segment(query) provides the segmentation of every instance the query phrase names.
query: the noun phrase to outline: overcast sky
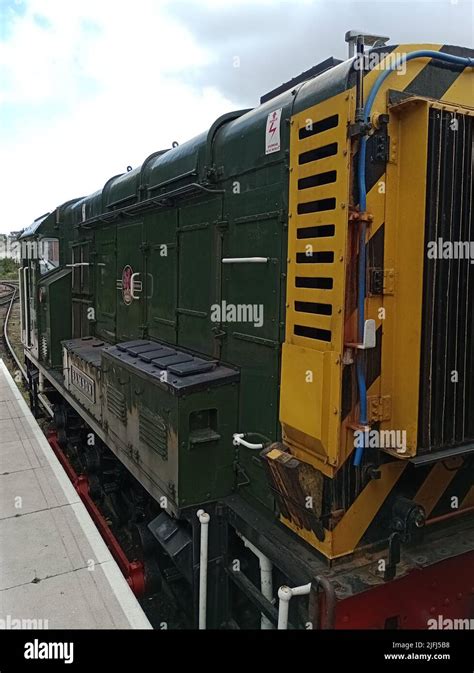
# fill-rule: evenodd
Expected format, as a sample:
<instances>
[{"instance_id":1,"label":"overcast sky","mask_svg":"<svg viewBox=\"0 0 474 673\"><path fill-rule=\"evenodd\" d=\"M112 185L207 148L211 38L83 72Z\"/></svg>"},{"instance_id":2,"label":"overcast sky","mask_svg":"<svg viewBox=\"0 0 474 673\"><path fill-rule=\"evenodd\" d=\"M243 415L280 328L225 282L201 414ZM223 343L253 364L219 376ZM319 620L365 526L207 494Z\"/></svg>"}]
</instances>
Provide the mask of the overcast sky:
<instances>
[{"instance_id":1,"label":"overcast sky","mask_svg":"<svg viewBox=\"0 0 474 673\"><path fill-rule=\"evenodd\" d=\"M329 56L346 57L345 31L355 28L391 37L392 42L432 42L473 46L474 8L472 0L350 0L230 0L0 0L0 187L3 199L0 214L0 232L22 229L35 218L68 199L95 191L111 176L124 171L127 165L138 166L150 152L170 146L173 140L182 142L210 126L217 116L229 110L255 106L260 95Z\"/></svg>"}]
</instances>

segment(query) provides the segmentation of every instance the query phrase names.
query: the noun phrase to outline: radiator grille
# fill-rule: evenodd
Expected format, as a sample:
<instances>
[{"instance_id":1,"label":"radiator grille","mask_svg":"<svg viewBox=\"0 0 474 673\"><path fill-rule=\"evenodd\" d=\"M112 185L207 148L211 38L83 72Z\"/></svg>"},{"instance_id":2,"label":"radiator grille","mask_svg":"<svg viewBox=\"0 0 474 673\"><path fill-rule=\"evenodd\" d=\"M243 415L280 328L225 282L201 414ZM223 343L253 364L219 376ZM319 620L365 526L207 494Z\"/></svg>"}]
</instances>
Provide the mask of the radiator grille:
<instances>
[{"instance_id":1,"label":"radiator grille","mask_svg":"<svg viewBox=\"0 0 474 673\"><path fill-rule=\"evenodd\" d=\"M426 253L424 265L419 417L419 453L427 452L474 441L474 312L472 306L474 298L474 266L469 259L470 240L474 242L472 210L473 196L473 117L432 108L429 121L427 189L425 232Z\"/></svg>"},{"instance_id":2,"label":"radiator grille","mask_svg":"<svg viewBox=\"0 0 474 673\"><path fill-rule=\"evenodd\" d=\"M108 385L107 388L107 409L114 415L123 423L125 424L126 420L126 402L125 395L112 386Z\"/></svg>"},{"instance_id":3,"label":"radiator grille","mask_svg":"<svg viewBox=\"0 0 474 673\"><path fill-rule=\"evenodd\" d=\"M148 447L155 451L165 459L167 456L167 426L165 420L159 415L145 408L141 408L139 415L139 435L140 441Z\"/></svg>"}]
</instances>

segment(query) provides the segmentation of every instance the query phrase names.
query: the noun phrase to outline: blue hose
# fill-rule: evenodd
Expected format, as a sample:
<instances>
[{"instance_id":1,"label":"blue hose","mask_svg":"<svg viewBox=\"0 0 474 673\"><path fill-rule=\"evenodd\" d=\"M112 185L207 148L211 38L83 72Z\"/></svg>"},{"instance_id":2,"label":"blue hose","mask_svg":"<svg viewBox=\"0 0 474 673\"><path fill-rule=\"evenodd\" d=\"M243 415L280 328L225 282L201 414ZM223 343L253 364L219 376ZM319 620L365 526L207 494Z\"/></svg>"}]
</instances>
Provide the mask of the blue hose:
<instances>
[{"instance_id":1,"label":"blue hose","mask_svg":"<svg viewBox=\"0 0 474 673\"><path fill-rule=\"evenodd\" d=\"M388 76L403 63L418 58L430 58L465 67L474 67L474 58L457 56L431 50L419 50L401 56L391 67L381 73L376 80L370 92L363 110L363 119L367 124L370 120L370 115L374 101L383 83ZM358 333L359 343L363 340L365 318L366 270L366 225L363 221L360 227L359 248L358 283ZM359 212L365 213L367 205L366 170L366 147L368 138L367 134L361 137L357 170L357 177L359 196ZM368 423L367 412L367 390L364 363L360 351L357 357L357 376L360 404L359 424L365 427ZM356 447L353 463L355 467L361 464L364 451L364 441Z\"/></svg>"}]
</instances>

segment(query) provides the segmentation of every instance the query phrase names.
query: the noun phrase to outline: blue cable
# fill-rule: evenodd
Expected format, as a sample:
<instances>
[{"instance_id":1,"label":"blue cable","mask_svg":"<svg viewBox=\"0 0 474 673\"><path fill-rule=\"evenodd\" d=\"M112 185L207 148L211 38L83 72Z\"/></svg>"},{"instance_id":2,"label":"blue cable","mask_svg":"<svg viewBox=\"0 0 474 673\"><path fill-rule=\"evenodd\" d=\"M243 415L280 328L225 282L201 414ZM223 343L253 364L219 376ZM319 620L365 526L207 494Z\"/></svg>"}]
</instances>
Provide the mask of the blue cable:
<instances>
[{"instance_id":1,"label":"blue cable","mask_svg":"<svg viewBox=\"0 0 474 673\"><path fill-rule=\"evenodd\" d=\"M396 62L378 76L370 92L363 110L363 119L367 124L370 120L371 109L382 84L389 75L403 63L418 58L430 58L465 67L474 67L474 58L457 56L431 50L419 50L401 56ZM358 282L358 328L359 342L362 342L365 322L366 266L366 225L364 221L360 226L359 249ZM357 170L357 178L359 194L359 211L362 213L366 211L367 203L366 173L366 147L368 138L367 134L361 137ZM367 388L362 354L359 352L357 356L357 376L360 404L359 424L364 426L368 425L367 414ZM356 448L353 462L353 466L360 466L364 450L364 442Z\"/></svg>"}]
</instances>

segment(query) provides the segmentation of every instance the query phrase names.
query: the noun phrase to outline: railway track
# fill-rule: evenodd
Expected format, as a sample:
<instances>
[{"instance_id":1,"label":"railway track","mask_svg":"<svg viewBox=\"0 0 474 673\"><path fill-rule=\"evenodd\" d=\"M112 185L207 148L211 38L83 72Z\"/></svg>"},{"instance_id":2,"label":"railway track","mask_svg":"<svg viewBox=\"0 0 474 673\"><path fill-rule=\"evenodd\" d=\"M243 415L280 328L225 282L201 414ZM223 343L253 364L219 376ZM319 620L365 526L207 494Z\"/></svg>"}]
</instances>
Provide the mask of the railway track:
<instances>
[{"instance_id":1,"label":"railway track","mask_svg":"<svg viewBox=\"0 0 474 673\"><path fill-rule=\"evenodd\" d=\"M0 280L0 287L6 287L8 290L6 294L0 295L0 306L8 306L3 322L3 335L4 341L7 351L27 385L29 383L26 369L20 361L10 340L8 332L8 328L13 306L15 302L19 299L18 286L18 281L6 281ZM48 415L54 417L53 409L44 395L39 394L38 399Z\"/></svg>"},{"instance_id":2,"label":"railway track","mask_svg":"<svg viewBox=\"0 0 474 673\"><path fill-rule=\"evenodd\" d=\"M8 291L4 294L0 294L0 306L8 304L12 299L12 297L16 295L18 287L18 282L13 282L0 280L0 286L8 288Z\"/></svg>"}]
</instances>

